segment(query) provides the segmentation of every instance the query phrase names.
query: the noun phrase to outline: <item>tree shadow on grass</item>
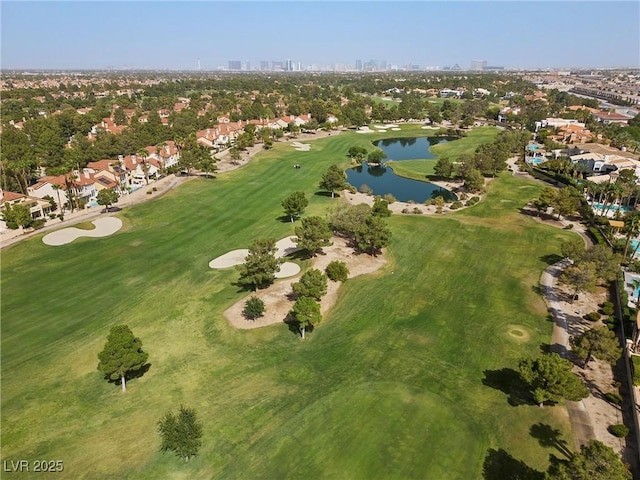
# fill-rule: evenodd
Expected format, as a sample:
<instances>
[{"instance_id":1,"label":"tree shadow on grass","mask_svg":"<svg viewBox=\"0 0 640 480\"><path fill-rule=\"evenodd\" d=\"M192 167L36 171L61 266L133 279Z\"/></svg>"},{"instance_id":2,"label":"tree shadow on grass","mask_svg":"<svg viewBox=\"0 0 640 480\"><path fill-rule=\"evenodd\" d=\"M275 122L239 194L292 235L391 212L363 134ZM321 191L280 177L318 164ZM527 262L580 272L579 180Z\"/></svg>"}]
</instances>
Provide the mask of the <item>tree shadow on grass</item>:
<instances>
[{"instance_id":1,"label":"tree shadow on grass","mask_svg":"<svg viewBox=\"0 0 640 480\"><path fill-rule=\"evenodd\" d=\"M564 258L560 255L556 254L548 254L540 257L539 258L540 260L549 265L552 265L560 261Z\"/></svg>"},{"instance_id":2,"label":"tree shadow on grass","mask_svg":"<svg viewBox=\"0 0 640 480\"><path fill-rule=\"evenodd\" d=\"M509 368L505 368L497 370L486 370L483 372L485 376L482 380L483 385L499 390L508 395L508 403L512 406L529 405L533 405L533 403L527 383L523 381L520 375L516 370Z\"/></svg>"},{"instance_id":3,"label":"tree shadow on grass","mask_svg":"<svg viewBox=\"0 0 640 480\"><path fill-rule=\"evenodd\" d=\"M483 465L483 480L544 480L544 473L534 469L522 461L512 457L509 453L502 449L488 449Z\"/></svg>"},{"instance_id":4,"label":"tree shadow on grass","mask_svg":"<svg viewBox=\"0 0 640 480\"><path fill-rule=\"evenodd\" d=\"M331 192L322 190L321 190L314 192L314 195L318 196L327 197L331 198L332 196ZM339 198L340 196L340 194L338 193L334 193L334 198Z\"/></svg>"},{"instance_id":5,"label":"tree shadow on grass","mask_svg":"<svg viewBox=\"0 0 640 480\"><path fill-rule=\"evenodd\" d=\"M276 220L282 223L288 223L295 224L295 221L293 222L291 222L291 218L290 216L285 214L286 215L283 215L276 217ZM295 217L293 218L295 219Z\"/></svg>"},{"instance_id":6,"label":"tree shadow on grass","mask_svg":"<svg viewBox=\"0 0 640 480\"><path fill-rule=\"evenodd\" d=\"M531 426L530 431L530 435L537 440L542 447L552 447L567 458L571 458L572 453L568 446L567 441L561 438L561 433L559 429L556 429L547 424L542 423L538 423Z\"/></svg>"},{"instance_id":7,"label":"tree shadow on grass","mask_svg":"<svg viewBox=\"0 0 640 480\"><path fill-rule=\"evenodd\" d=\"M126 381L127 383L134 379L140 378L148 372L151 367L152 363L147 363L140 368L136 370L131 371L126 374ZM113 379L109 378L109 376L105 375L104 378L110 383L117 385L121 385L121 378Z\"/></svg>"}]
</instances>

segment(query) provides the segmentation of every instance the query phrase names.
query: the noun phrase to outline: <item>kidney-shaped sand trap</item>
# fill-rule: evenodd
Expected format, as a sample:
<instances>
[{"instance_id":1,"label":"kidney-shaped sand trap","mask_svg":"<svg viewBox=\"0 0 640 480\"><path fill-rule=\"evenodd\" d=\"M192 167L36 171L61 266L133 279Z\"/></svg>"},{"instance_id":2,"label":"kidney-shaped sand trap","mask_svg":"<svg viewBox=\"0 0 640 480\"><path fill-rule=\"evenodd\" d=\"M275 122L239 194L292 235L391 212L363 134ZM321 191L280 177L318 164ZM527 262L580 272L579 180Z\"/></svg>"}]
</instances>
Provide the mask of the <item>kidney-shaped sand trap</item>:
<instances>
[{"instance_id":1,"label":"kidney-shaped sand trap","mask_svg":"<svg viewBox=\"0 0 640 480\"><path fill-rule=\"evenodd\" d=\"M214 259L209 263L209 267L213 269L220 269L229 268L243 263L249 252L249 249L238 249L226 253ZM286 237L276 242L277 251L276 257L281 258L298 250L291 237ZM284 278L295 275L300 271L299 265L291 262L285 262L280 267L280 271L275 274L276 278Z\"/></svg>"},{"instance_id":2,"label":"kidney-shaped sand trap","mask_svg":"<svg viewBox=\"0 0 640 480\"><path fill-rule=\"evenodd\" d=\"M59 246L73 242L75 239L83 237L103 237L111 235L119 230L122 226L122 222L119 218L113 217L104 217L92 221L95 228L91 230L80 229L73 227L65 228L46 235L42 239L45 244L53 246Z\"/></svg>"}]
</instances>

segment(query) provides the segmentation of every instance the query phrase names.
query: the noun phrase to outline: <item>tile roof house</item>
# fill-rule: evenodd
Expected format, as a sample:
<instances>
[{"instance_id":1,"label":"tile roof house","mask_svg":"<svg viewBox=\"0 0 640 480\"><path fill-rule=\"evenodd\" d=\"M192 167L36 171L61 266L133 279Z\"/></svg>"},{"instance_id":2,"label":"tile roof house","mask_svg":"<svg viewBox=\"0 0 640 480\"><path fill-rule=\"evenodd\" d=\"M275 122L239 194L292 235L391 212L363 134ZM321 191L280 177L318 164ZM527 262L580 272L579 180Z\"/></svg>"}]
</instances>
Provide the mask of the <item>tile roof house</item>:
<instances>
[{"instance_id":1,"label":"tile roof house","mask_svg":"<svg viewBox=\"0 0 640 480\"><path fill-rule=\"evenodd\" d=\"M27 206L33 219L44 218L51 210L52 205L48 201L35 197L13 192L0 190L0 217L4 209L7 204L13 205L20 204Z\"/></svg>"},{"instance_id":2,"label":"tile roof house","mask_svg":"<svg viewBox=\"0 0 640 480\"><path fill-rule=\"evenodd\" d=\"M599 112L595 113L591 113L595 120L604 124L613 124L611 123L620 124L627 124L631 117L614 112L604 112Z\"/></svg>"},{"instance_id":3,"label":"tile roof house","mask_svg":"<svg viewBox=\"0 0 640 480\"><path fill-rule=\"evenodd\" d=\"M61 212L63 207L68 201L68 194L64 175L58 176L46 176L39 178L37 182L27 188L27 192L30 196L41 199L45 197L50 196L57 203L57 207L56 211Z\"/></svg>"},{"instance_id":4,"label":"tile roof house","mask_svg":"<svg viewBox=\"0 0 640 480\"><path fill-rule=\"evenodd\" d=\"M148 146L144 148L148 153L148 158L153 158L161 163L162 167L167 168L177 165L179 163L180 153L174 141L166 141L156 146Z\"/></svg>"}]
</instances>

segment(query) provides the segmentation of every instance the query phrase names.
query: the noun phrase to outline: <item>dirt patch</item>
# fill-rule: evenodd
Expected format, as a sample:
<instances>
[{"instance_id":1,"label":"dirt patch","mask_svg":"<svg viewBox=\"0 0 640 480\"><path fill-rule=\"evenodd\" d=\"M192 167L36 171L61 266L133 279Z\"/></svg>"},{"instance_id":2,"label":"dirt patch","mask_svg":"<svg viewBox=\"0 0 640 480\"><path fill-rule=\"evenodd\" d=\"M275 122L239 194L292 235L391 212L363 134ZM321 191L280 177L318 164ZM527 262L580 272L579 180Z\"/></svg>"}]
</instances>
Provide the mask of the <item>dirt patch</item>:
<instances>
[{"instance_id":1,"label":"dirt patch","mask_svg":"<svg viewBox=\"0 0 640 480\"><path fill-rule=\"evenodd\" d=\"M292 284L298 281L299 275L275 283L269 287L249 295L237 302L224 312L224 316L232 326L241 329L251 329L284 322L294 303L289 295L292 291ZM385 253L377 257L373 257L369 255L355 253L353 248L349 247L345 239L334 237L332 246L323 248L324 255L319 255L312 260L312 267L323 271L332 260L339 260L345 262L349 271L349 278L353 278L358 276L375 272L386 263ZM242 313L246 300L252 296L259 298L265 303L265 315L253 321L245 318ZM340 282L329 281L327 293L320 301L321 311L324 316L335 303L338 297Z\"/></svg>"}]
</instances>

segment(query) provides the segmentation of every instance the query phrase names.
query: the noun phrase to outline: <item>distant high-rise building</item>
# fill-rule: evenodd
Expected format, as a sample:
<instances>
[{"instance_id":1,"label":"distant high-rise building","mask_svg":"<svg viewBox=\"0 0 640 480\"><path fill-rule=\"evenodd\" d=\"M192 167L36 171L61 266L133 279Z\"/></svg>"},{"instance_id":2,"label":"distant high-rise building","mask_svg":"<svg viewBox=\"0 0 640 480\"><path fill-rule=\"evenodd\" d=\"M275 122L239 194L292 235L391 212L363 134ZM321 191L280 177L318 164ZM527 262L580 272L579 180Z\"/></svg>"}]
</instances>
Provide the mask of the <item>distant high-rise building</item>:
<instances>
[{"instance_id":1,"label":"distant high-rise building","mask_svg":"<svg viewBox=\"0 0 640 480\"><path fill-rule=\"evenodd\" d=\"M385 71L387 70L387 62L386 60L382 60L380 63L380 70Z\"/></svg>"},{"instance_id":2,"label":"distant high-rise building","mask_svg":"<svg viewBox=\"0 0 640 480\"><path fill-rule=\"evenodd\" d=\"M263 71L268 71L269 69L269 62L267 61L260 61L260 70Z\"/></svg>"},{"instance_id":3,"label":"distant high-rise building","mask_svg":"<svg viewBox=\"0 0 640 480\"><path fill-rule=\"evenodd\" d=\"M288 71L293 71L293 63L291 59L287 59L285 62L285 70Z\"/></svg>"},{"instance_id":4,"label":"distant high-rise building","mask_svg":"<svg viewBox=\"0 0 640 480\"><path fill-rule=\"evenodd\" d=\"M487 65L487 61L485 60L474 60L471 62L471 66L470 70L475 71L481 71L486 69Z\"/></svg>"},{"instance_id":5,"label":"distant high-rise building","mask_svg":"<svg viewBox=\"0 0 640 480\"><path fill-rule=\"evenodd\" d=\"M275 71L283 71L284 69L284 63L281 61L273 61L271 62L272 66L272 70Z\"/></svg>"},{"instance_id":6,"label":"distant high-rise building","mask_svg":"<svg viewBox=\"0 0 640 480\"><path fill-rule=\"evenodd\" d=\"M229 70L233 70L240 71L241 69L241 61L237 60L229 60L228 63L228 68Z\"/></svg>"},{"instance_id":7,"label":"distant high-rise building","mask_svg":"<svg viewBox=\"0 0 640 480\"><path fill-rule=\"evenodd\" d=\"M359 59L355 61L355 70L358 71L362 71L363 67L362 64L362 60L359 60Z\"/></svg>"}]
</instances>

